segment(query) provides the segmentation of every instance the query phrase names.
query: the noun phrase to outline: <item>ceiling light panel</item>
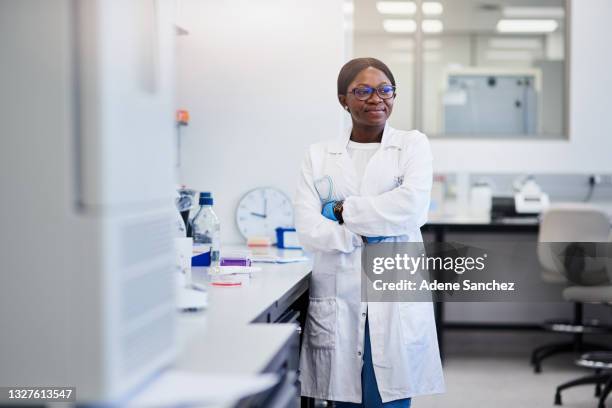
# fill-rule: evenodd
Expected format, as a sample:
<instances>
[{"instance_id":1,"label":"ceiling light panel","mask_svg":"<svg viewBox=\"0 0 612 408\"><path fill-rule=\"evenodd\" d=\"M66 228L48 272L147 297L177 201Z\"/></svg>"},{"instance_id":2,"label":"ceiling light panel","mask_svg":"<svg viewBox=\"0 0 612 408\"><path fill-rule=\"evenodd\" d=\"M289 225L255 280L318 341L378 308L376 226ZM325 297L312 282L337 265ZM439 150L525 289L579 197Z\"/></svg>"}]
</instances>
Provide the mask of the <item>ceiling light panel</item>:
<instances>
[{"instance_id":1,"label":"ceiling light panel","mask_svg":"<svg viewBox=\"0 0 612 408\"><path fill-rule=\"evenodd\" d=\"M382 14L408 15L412 15L416 13L416 3L412 2L400 1L377 1L376 5L378 12Z\"/></svg>"},{"instance_id":2,"label":"ceiling light panel","mask_svg":"<svg viewBox=\"0 0 612 408\"><path fill-rule=\"evenodd\" d=\"M429 16L438 16L442 14L444 9L443 10L443 5L439 2L424 2L422 5L422 10L424 15Z\"/></svg>"},{"instance_id":3,"label":"ceiling light panel","mask_svg":"<svg viewBox=\"0 0 612 408\"><path fill-rule=\"evenodd\" d=\"M550 18L561 19L565 17L565 10L561 7L503 7L503 16L509 18Z\"/></svg>"},{"instance_id":4,"label":"ceiling light panel","mask_svg":"<svg viewBox=\"0 0 612 408\"><path fill-rule=\"evenodd\" d=\"M554 20L525 20L503 19L497 22L497 31L503 33L549 33L555 31L559 24Z\"/></svg>"},{"instance_id":5,"label":"ceiling light panel","mask_svg":"<svg viewBox=\"0 0 612 408\"><path fill-rule=\"evenodd\" d=\"M438 20L423 20L422 25L422 29L424 33L439 33L443 31L443 25L442 21Z\"/></svg>"}]
</instances>

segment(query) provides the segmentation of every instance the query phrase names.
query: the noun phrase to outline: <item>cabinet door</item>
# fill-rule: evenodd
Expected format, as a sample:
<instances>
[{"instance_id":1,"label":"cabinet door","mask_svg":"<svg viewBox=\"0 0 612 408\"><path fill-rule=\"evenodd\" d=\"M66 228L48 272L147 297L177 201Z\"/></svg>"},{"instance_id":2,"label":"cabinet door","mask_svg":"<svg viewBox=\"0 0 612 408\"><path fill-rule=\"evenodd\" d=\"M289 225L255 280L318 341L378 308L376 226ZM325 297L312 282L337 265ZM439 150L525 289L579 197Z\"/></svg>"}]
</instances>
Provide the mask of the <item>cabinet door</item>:
<instances>
[{"instance_id":1,"label":"cabinet door","mask_svg":"<svg viewBox=\"0 0 612 408\"><path fill-rule=\"evenodd\" d=\"M164 201L170 202L174 186L174 172L173 168L175 131L173 120L174 100L173 44L174 38L169 11L164 9L164 2L153 0L137 0L126 2L118 0L80 2L76 15L75 29L77 39L75 60L78 101L76 105L76 147L80 169L79 188L80 202L86 207L104 208Z\"/></svg>"}]
</instances>

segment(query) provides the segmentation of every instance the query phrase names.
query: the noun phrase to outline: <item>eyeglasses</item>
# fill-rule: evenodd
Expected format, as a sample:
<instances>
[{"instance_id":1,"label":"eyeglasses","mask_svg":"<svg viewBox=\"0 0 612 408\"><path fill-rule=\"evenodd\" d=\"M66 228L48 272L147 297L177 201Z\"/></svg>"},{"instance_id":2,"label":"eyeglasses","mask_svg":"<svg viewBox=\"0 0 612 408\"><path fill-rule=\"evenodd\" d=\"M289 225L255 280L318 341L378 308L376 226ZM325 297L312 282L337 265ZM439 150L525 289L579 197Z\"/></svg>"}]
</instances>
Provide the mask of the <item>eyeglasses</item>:
<instances>
[{"instance_id":1,"label":"eyeglasses","mask_svg":"<svg viewBox=\"0 0 612 408\"><path fill-rule=\"evenodd\" d=\"M396 95L395 94L396 87L391 85L381 85L380 87L374 88L367 86L361 86L354 88L349 92L353 94L355 98L361 101L364 101L370 98L371 95L376 91L377 95L382 99L389 99Z\"/></svg>"}]
</instances>

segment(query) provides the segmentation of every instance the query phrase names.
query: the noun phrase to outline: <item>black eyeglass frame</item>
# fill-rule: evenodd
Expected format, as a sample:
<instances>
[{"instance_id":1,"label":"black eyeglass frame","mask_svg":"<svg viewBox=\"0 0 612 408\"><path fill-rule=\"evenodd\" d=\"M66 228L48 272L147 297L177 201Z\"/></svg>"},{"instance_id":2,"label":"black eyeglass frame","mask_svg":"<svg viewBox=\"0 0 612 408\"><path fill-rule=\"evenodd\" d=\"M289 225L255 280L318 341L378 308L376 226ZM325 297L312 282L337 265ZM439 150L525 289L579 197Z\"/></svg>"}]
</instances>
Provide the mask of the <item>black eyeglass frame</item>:
<instances>
[{"instance_id":1,"label":"black eyeglass frame","mask_svg":"<svg viewBox=\"0 0 612 408\"><path fill-rule=\"evenodd\" d=\"M356 95L355 90L360 89L367 88L371 90L376 91L376 93L380 98L384 100L386 99L390 99L396 96L396 93L397 87L393 85L389 85L387 84L375 88L367 86L360 86L356 87L349 91L347 92L352 94L356 99L361 101L365 101L370 98L373 94L373 92L369 94L366 98L362 99L361 99ZM390 87L393 89L393 93L389 96L387 97L383 96L379 90L379 89L385 87Z\"/></svg>"}]
</instances>

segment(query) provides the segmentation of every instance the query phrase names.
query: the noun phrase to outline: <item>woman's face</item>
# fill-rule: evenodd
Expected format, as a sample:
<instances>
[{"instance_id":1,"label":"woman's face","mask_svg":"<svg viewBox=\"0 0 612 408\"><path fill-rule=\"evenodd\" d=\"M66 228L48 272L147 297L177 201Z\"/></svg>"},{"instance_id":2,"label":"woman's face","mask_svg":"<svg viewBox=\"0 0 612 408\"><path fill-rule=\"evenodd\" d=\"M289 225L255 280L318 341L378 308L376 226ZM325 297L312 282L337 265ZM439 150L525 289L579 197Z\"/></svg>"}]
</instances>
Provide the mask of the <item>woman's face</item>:
<instances>
[{"instance_id":1,"label":"woman's face","mask_svg":"<svg viewBox=\"0 0 612 408\"><path fill-rule=\"evenodd\" d=\"M354 123L369 126L383 126L392 112L393 105L395 96L388 99L382 99L375 90L365 101L358 100L352 92L353 89L360 86L368 86L375 89L383 85L391 85L390 79L381 71L373 67L368 67L360 72L349 85L347 95L339 95L340 103L348 108Z\"/></svg>"}]
</instances>

